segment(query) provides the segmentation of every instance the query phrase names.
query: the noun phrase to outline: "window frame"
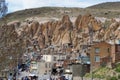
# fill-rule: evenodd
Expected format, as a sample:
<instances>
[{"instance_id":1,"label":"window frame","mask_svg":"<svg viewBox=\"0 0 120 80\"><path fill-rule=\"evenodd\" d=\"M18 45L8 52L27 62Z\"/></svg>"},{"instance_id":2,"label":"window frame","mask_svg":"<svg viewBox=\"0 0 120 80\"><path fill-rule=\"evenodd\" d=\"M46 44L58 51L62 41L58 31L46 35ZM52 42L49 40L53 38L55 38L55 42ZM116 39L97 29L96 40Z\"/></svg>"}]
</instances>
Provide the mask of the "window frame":
<instances>
[{"instance_id":1,"label":"window frame","mask_svg":"<svg viewBox=\"0 0 120 80\"><path fill-rule=\"evenodd\" d=\"M100 56L95 56L95 62L100 62Z\"/></svg>"},{"instance_id":2,"label":"window frame","mask_svg":"<svg viewBox=\"0 0 120 80\"><path fill-rule=\"evenodd\" d=\"M95 47L95 53L98 54L100 53L100 48L99 47Z\"/></svg>"}]
</instances>

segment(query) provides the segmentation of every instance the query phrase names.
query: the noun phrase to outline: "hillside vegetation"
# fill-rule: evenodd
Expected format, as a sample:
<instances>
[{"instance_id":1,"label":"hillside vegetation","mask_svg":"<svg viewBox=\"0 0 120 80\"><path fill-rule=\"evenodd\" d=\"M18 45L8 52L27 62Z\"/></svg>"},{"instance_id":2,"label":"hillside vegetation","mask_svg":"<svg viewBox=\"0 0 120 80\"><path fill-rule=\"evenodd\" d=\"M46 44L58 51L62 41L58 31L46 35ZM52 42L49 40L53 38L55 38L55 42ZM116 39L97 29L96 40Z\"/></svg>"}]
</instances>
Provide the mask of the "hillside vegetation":
<instances>
[{"instance_id":1,"label":"hillside vegetation","mask_svg":"<svg viewBox=\"0 0 120 80\"><path fill-rule=\"evenodd\" d=\"M98 78L104 80L120 80L120 64L116 64L116 65L113 69L108 67L102 67L94 71L93 72L93 78ZM91 74L86 74L85 77L91 77Z\"/></svg>"},{"instance_id":2,"label":"hillside vegetation","mask_svg":"<svg viewBox=\"0 0 120 80\"><path fill-rule=\"evenodd\" d=\"M85 8L78 8L72 7L74 8L64 7L45 7L37 8L27 9L19 11L13 12L14 13L9 13L9 14L5 16L5 18L7 21L8 22L16 20L20 20L22 21L27 18L32 17L55 17L59 18L63 16L65 14L69 15L71 17L75 17L79 15L80 14L82 15L88 13L92 14L93 16L100 17L113 18L118 17L116 18L120 17L120 2L106 2L108 3L103 3L95 5ZM0 20L1 23L3 20L2 18L2 21Z\"/></svg>"},{"instance_id":3,"label":"hillside vegetation","mask_svg":"<svg viewBox=\"0 0 120 80\"><path fill-rule=\"evenodd\" d=\"M117 9L119 9L120 11L120 2L108 2L99 4L97 4L86 8L95 9L114 9L112 10Z\"/></svg>"}]
</instances>

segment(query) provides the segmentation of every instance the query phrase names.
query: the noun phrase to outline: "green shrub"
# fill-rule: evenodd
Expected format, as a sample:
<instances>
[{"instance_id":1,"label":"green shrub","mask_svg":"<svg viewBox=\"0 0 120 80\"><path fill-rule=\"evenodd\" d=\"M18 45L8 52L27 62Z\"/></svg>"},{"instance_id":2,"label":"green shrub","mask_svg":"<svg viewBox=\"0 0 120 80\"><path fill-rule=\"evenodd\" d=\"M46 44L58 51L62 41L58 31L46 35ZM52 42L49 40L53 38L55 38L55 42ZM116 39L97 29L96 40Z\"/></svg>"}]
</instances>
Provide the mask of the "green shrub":
<instances>
[{"instance_id":1,"label":"green shrub","mask_svg":"<svg viewBox=\"0 0 120 80\"><path fill-rule=\"evenodd\" d=\"M114 76L109 79L111 80L119 80Z\"/></svg>"},{"instance_id":2,"label":"green shrub","mask_svg":"<svg viewBox=\"0 0 120 80\"><path fill-rule=\"evenodd\" d=\"M98 74L94 74L93 76L94 78L98 78L102 79L106 77L103 75Z\"/></svg>"},{"instance_id":3,"label":"green shrub","mask_svg":"<svg viewBox=\"0 0 120 80\"><path fill-rule=\"evenodd\" d=\"M91 74L90 73L86 73L85 76L86 77L91 77Z\"/></svg>"},{"instance_id":4,"label":"green shrub","mask_svg":"<svg viewBox=\"0 0 120 80\"><path fill-rule=\"evenodd\" d=\"M116 72L120 72L120 65L119 63L115 69Z\"/></svg>"},{"instance_id":5,"label":"green shrub","mask_svg":"<svg viewBox=\"0 0 120 80\"><path fill-rule=\"evenodd\" d=\"M120 73L118 76L118 79L120 79Z\"/></svg>"},{"instance_id":6,"label":"green shrub","mask_svg":"<svg viewBox=\"0 0 120 80\"><path fill-rule=\"evenodd\" d=\"M120 68L116 68L115 70L116 72L120 72Z\"/></svg>"}]
</instances>

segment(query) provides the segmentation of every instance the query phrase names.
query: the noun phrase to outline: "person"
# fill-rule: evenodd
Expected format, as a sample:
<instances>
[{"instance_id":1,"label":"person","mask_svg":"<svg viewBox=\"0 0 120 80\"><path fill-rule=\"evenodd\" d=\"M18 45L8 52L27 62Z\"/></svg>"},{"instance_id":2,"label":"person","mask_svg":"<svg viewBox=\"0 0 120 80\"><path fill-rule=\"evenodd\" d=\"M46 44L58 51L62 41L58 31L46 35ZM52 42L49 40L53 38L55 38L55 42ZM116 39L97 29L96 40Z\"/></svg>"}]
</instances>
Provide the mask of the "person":
<instances>
[{"instance_id":1,"label":"person","mask_svg":"<svg viewBox=\"0 0 120 80\"><path fill-rule=\"evenodd\" d=\"M29 79L26 75L25 80L29 80Z\"/></svg>"},{"instance_id":2,"label":"person","mask_svg":"<svg viewBox=\"0 0 120 80\"><path fill-rule=\"evenodd\" d=\"M3 80L1 77L0 80ZM10 80L9 78L8 80Z\"/></svg>"},{"instance_id":3,"label":"person","mask_svg":"<svg viewBox=\"0 0 120 80\"><path fill-rule=\"evenodd\" d=\"M13 80L16 80L16 71L13 75Z\"/></svg>"},{"instance_id":4,"label":"person","mask_svg":"<svg viewBox=\"0 0 120 80\"><path fill-rule=\"evenodd\" d=\"M50 79L51 80L52 80L51 76Z\"/></svg>"},{"instance_id":5,"label":"person","mask_svg":"<svg viewBox=\"0 0 120 80\"><path fill-rule=\"evenodd\" d=\"M16 77L14 75L13 80L16 80Z\"/></svg>"},{"instance_id":6,"label":"person","mask_svg":"<svg viewBox=\"0 0 120 80\"><path fill-rule=\"evenodd\" d=\"M12 73L10 73L8 79L8 80L12 80L12 76L13 78ZM1 80L1 79L0 78L0 80Z\"/></svg>"},{"instance_id":7,"label":"person","mask_svg":"<svg viewBox=\"0 0 120 80\"><path fill-rule=\"evenodd\" d=\"M22 77L22 80L24 80L24 77Z\"/></svg>"}]
</instances>

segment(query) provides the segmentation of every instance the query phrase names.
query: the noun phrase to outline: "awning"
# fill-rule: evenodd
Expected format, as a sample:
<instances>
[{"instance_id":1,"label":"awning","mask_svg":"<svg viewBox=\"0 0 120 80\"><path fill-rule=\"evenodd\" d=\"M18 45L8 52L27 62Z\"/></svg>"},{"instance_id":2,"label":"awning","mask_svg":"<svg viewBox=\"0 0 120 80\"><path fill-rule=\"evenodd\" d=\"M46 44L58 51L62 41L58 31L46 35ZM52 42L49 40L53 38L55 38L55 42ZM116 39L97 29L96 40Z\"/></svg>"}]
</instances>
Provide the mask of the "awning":
<instances>
[{"instance_id":1,"label":"awning","mask_svg":"<svg viewBox=\"0 0 120 80\"><path fill-rule=\"evenodd\" d=\"M35 76L35 74L29 74L29 76Z\"/></svg>"}]
</instances>

